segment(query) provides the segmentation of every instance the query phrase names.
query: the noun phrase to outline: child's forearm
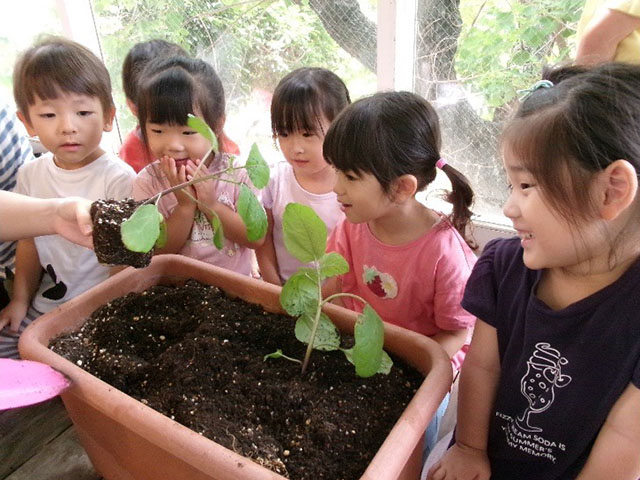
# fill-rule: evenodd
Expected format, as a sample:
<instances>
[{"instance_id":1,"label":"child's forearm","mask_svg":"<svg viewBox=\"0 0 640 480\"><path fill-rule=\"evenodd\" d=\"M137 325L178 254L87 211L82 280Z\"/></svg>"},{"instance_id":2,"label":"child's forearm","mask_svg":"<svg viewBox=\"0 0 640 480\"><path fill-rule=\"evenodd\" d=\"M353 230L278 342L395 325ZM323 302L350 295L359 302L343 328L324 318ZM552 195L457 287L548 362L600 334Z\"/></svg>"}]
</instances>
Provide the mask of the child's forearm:
<instances>
[{"instance_id":1,"label":"child's forearm","mask_svg":"<svg viewBox=\"0 0 640 480\"><path fill-rule=\"evenodd\" d=\"M456 432L456 441L471 448L482 451L486 451L487 447L489 427L496 395L500 374L500 367L497 342L497 335L495 329L478 319L475 327L473 339L461 370L458 406L458 422Z\"/></svg>"},{"instance_id":2,"label":"child's forearm","mask_svg":"<svg viewBox=\"0 0 640 480\"><path fill-rule=\"evenodd\" d=\"M430 337L434 340L443 348L450 358L451 358L461 349L464 344L468 334L468 329L462 329L458 330L450 330L452 331L444 330Z\"/></svg>"},{"instance_id":3,"label":"child's forearm","mask_svg":"<svg viewBox=\"0 0 640 480\"><path fill-rule=\"evenodd\" d=\"M278 265L273 242L269 231L266 236L264 244L255 250L259 268L260 269L260 273L264 281L277 285L281 285L281 281L278 272Z\"/></svg>"},{"instance_id":4,"label":"child's forearm","mask_svg":"<svg viewBox=\"0 0 640 480\"><path fill-rule=\"evenodd\" d=\"M585 465L576 480L596 480L604 478L613 478L623 480L637 480L640 476L640 455L638 455L638 447L640 443L640 417L638 413L640 409L640 390L630 383L620 397L615 403L598 435Z\"/></svg>"},{"instance_id":5,"label":"child's forearm","mask_svg":"<svg viewBox=\"0 0 640 480\"><path fill-rule=\"evenodd\" d=\"M196 208L195 204L191 203L186 205L177 205L166 220L167 228L167 242L165 246L155 251L156 254L169 253L178 253L185 244L190 234L193 225Z\"/></svg>"},{"instance_id":6,"label":"child's forearm","mask_svg":"<svg viewBox=\"0 0 640 480\"><path fill-rule=\"evenodd\" d=\"M25 305L29 306L39 286L42 276L42 268L40 264L39 257L33 239L19 240L16 250L15 275L13 285L12 300L17 301Z\"/></svg>"}]
</instances>

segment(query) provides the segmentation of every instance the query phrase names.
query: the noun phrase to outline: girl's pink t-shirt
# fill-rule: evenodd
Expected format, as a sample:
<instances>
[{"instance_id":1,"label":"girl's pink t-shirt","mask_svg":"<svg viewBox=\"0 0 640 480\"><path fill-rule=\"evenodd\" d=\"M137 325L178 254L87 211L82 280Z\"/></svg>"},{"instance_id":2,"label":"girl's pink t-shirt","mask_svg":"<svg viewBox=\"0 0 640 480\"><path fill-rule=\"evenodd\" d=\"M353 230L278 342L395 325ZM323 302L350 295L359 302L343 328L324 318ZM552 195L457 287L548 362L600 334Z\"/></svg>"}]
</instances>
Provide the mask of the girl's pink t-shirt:
<instances>
[{"instance_id":1,"label":"girl's pink t-shirt","mask_svg":"<svg viewBox=\"0 0 640 480\"><path fill-rule=\"evenodd\" d=\"M225 239L222 250L218 250L213 243L214 232L208 219L197 209L190 235L182 248L178 253L193 258L246 275L251 275L251 253L250 249ZM142 170L135 179L133 187L133 197L137 200L144 200L151 197L161 191L170 187L169 182L160 169L159 161L156 161ZM245 170L241 169L223 177L235 183L220 181L214 181L211 188L215 188L217 200L235 211L241 187L240 182L254 189ZM169 194L162 197L158 204L158 208L166 219L178 204L175 194ZM229 164L229 157L225 154L218 154L207 172L211 173L226 168ZM233 163L238 167L240 161Z\"/></svg>"},{"instance_id":2,"label":"girl's pink t-shirt","mask_svg":"<svg viewBox=\"0 0 640 480\"><path fill-rule=\"evenodd\" d=\"M476 318L460 306L466 282L476 261L476 257L459 233L445 217L441 216L440 220L426 234L414 241L404 245L390 245L380 242L372 233L366 223L354 224L345 219L337 225L329 239L327 251L335 251L344 256L350 267L350 271L342 276L342 291L362 296L378 313L384 321L430 336L445 330L457 330L473 327ZM362 303L347 297L342 299L346 307L359 312L363 309ZM466 350L464 346L451 360L456 370L462 362Z\"/></svg>"}]
</instances>

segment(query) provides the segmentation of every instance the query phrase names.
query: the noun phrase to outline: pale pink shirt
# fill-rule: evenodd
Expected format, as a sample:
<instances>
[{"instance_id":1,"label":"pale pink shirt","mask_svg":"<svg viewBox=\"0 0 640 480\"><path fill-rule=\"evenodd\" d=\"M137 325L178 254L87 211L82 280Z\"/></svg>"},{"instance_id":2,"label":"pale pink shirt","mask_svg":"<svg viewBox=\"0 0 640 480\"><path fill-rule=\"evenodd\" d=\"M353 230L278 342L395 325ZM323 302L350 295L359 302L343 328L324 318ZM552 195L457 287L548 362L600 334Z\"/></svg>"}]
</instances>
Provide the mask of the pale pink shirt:
<instances>
[{"instance_id":1,"label":"pale pink shirt","mask_svg":"<svg viewBox=\"0 0 640 480\"><path fill-rule=\"evenodd\" d=\"M476 257L459 233L443 215L440 219L426 234L414 241L404 245L390 245L380 242L371 232L366 223L354 224L346 220L338 224L329 240L327 251L336 251L344 256L351 270L342 276L342 291L362 296L378 313L384 321L430 336L446 330L457 330L472 327L476 318L460 306L466 282L476 261ZM348 297L342 299L346 307L359 312L363 309L362 303ZM455 370L461 365L466 351L465 346L451 359Z\"/></svg>"},{"instance_id":2,"label":"pale pink shirt","mask_svg":"<svg viewBox=\"0 0 640 480\"><path fill-rule=\"evenodd\" d=\"M273 218L273 239L280 278L283 283L300 268L303 264L287 252L284 242L282 220L286 205L293 202L302 204L311 207L327 226L328 234L332 232L338 222L344 215L337 200L337 196L333 191L323 194L317 194L311 193L302 188L295 177L293 169L288 162L280 162L272 169L270 182L262 193L264 208L271 209Z\"/></svg>"},{"instance_id":3,"label":"pale pink shirt","mask_svg":"<svg viewBox=\"0 0 640 480\"><path fill-rule=\"evenodd\" d=\"M250 249L225 239L222 251L218 250L213 243L214 232L208 219L197 209L189 238L178 253L199 260L249 276L251 272L251 254ZM171 186L159 167L159 161L155 161L140 172L134 181L133 190L133 197L137 200L144 200ZM236 205L240 191L240 185L222 181L217 181L214 185L217 200L221 203L236 211ZM172 193L162 197L158 205L160 211L166 219L177 205L176 196ZM212 173L220 170L228 166L228 155L218 155L208 170ZM233 175L224 177L237 182L243 182L253 189L245 170L236 170ZM240 162L236 161L235 166Z\"/></svg>"}]
</instances>

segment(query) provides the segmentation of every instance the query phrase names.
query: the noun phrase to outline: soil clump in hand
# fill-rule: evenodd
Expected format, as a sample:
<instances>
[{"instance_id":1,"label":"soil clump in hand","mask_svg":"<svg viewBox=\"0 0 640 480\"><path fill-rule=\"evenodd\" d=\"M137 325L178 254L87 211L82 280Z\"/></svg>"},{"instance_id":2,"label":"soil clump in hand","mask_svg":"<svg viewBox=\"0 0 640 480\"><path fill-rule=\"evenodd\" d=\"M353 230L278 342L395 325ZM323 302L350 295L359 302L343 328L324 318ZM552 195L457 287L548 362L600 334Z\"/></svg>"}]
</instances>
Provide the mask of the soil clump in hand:
<instances>
[{"instance_id":1,"label":"soil clump in hand","mask_svg":"<svg viewBox=\"0 0 640 480\"><path fill-rule=\"evenodd\" d=\"M100 199L92 203L90 211L93 225L93 238L94 250L99 262L108 265L127 265L139 268L143 268L149 265L152 259L153 251L145 253L134 252L127 249L121 240L120 225L129 218L141 203L129 198L122 200L106 200Z\"/></svg>"}]
</instances>

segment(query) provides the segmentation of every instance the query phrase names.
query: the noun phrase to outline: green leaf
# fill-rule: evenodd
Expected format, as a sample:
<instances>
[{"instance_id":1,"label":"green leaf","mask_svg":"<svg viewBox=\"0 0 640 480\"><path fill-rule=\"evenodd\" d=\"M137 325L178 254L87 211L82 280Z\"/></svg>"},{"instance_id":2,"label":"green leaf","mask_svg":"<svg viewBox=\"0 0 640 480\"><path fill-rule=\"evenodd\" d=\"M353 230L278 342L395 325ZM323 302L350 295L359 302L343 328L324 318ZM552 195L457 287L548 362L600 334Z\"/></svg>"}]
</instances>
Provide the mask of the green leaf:
<instances>
[{"instance_id":1,"label":"green leaf","mask_svg":"<svg viewBox=\"0 0 640 480\"><path fill-rule=\"evenodd\" d=\"M247 239L251 242L256 241L264 237L266 233L268 225L266 214L262 205L253 192L244 184L242 184L237 204L237 210L245 225L247 230Z\"/></svg>"},{"instance_id":2,"label":"green leaf","mask_svg":"<svg viewBox=\"0 0 640 480\"><path fill-rule=\"evenodd\" d=\"M165 221L164 220L160 222L159 229L159 235L155 243L154 248L158 248L160 249L167 245L166 244L168 240L168 234L167 225Z\"/></svg>"},{"instance_id":3,"label":"green leaf","mask_svg":"<svg viewBox=\"0 0 640 480\"><path fill-rule=\"evenodd\" d=\"M315 212L308 206L295 203L291 203L286 206L283 216L283 233L285 245L290 254L303 263L307 263L319 260L324 254L326 249L327 229L325 224Z\"/></svg>"},{"instance_id":4,"label":"green leaf","mask_svg":"<svg viewBox=\"0 0 640 480\"><path fill-rule=\"evenodd\" d=\"M321 278L323 279L346 273L349 271L349 265L342 255L336 252L329 252L322 256L319 262L319 266Z\"/></svg>"},{"instance_id":5,"label":"green leaf","mask_svg":"<svg viewBox=\"0 0 640 480\"><path fill-rule=\"evenodd\" d=\"M382 355L380 366L376 373L388 375L389 374L393 365L393 361L389 355L383 350ZM348 349L340 349L345 355L345 356L349 362L355 365L353 358L353 348Z\"/></svg>"},{"instance_id":6,"label":"green leaf","mask_svg":"<svg viewBox=\"0 0 640 480\"><path fill-rule=\"evenodd\" d=\"M277 349L276 351L266 355L263 357L263 361L267 361L266 360L271 358L276 359L283 357L284 354L283 353L281 349Z\"/></svg>"},{"instance_id":7,"label":"green leaf","mask_svg":"<svg viewBox=\"0 0 640 480\"><path fill-rule=\"evenodd\" d=\"M121 226L121 237L125 247L131 251L145 253L149 252L157 241L160 234L160 223L164 220L162 216L155 205L143 205L134 211L130 218L124 221Z\"/></svg>"},{"instance_id":8,"label":"green leaf","mask_svg":"<svg viewBox=\"0 0 640 480\"><path fill-rule=\"evenodd\" d=\"M269 166L262 155L256 143L253 143L245 166L245 168L254 186L259 189L263 188L268 184L270 172Z\"/></svg>"},{"instance_id":9,"label":"green leaf","mask_svg":"<svg viewBox=\"0 0 640 480\"><path fill-rule=\"evenodd\" d=\"M321 312L318 326L313 343L313 348L318 350L327 351L337 350L340 345L340 333L326 314ZM311 334L313 326L313 316L307 313L305 313L296 320L295 331L296 338L303 343L309 344L311 340Z\"/></svg>"},{"instance_id":10,"label":"green leaf","mask_svg":"<svg viewBox=\"0 0 640 480\"><path fill-rule=\"evenodd\" d=\"M311 313L315 312L318 307L318 280L316 271L314 269L302 267L287 280L282 288L280 296L280 303L287 313L294 316L303 314L307 312Z\"/></svg>"},{"instance_id":11,"label":"green leaf","mask_svg":"<svg viewBox=\"0 0 640 480\"><path fill-rule=\"evenodd\" d=\"M382 357L380 365L376 373L386 374L385 375L389 374L393 365L393 361L389 355L383 349L382 353Z\"/></svg>"},{"instance_id":12,"label":"green leaf","mask_svg":"<svg viewBox=\"0 0 640 480\"><path fill-rule=\"evenodd\" d=\"M222 250L224 243L224 238L223 227L221 221L219 217L216 213L212 211L212 217L210 221L211 226L214 233L213 239L213 243L218 250Z\"/></svg>"},{"instance_id":13,"label":"green leaf","mask_svg":"<svg viewBox=\"0 0 640 480\"><path fill-rule=\"evenodd\" d=\"M218 151L218 143L217 138L211 128L200 118L194 115L190 114L188 116L187 125L191 128L195 130L209 141L212 149L214 153Z\"/></svg>"},{"instance_id":14,"label":"green leaf","mask_svg":"<svg viewBox=\"0 0 640 480\"><path fill-rule=\"evenodd\" d=\"M354 330L355 344L353 348L353 361L356 368L356 374L361 377L368 377L375 374L379 369L382 358L384 335L383 322L373 308L367 304L362 312L358 317Z\"/></svg>"}]
</instances>

